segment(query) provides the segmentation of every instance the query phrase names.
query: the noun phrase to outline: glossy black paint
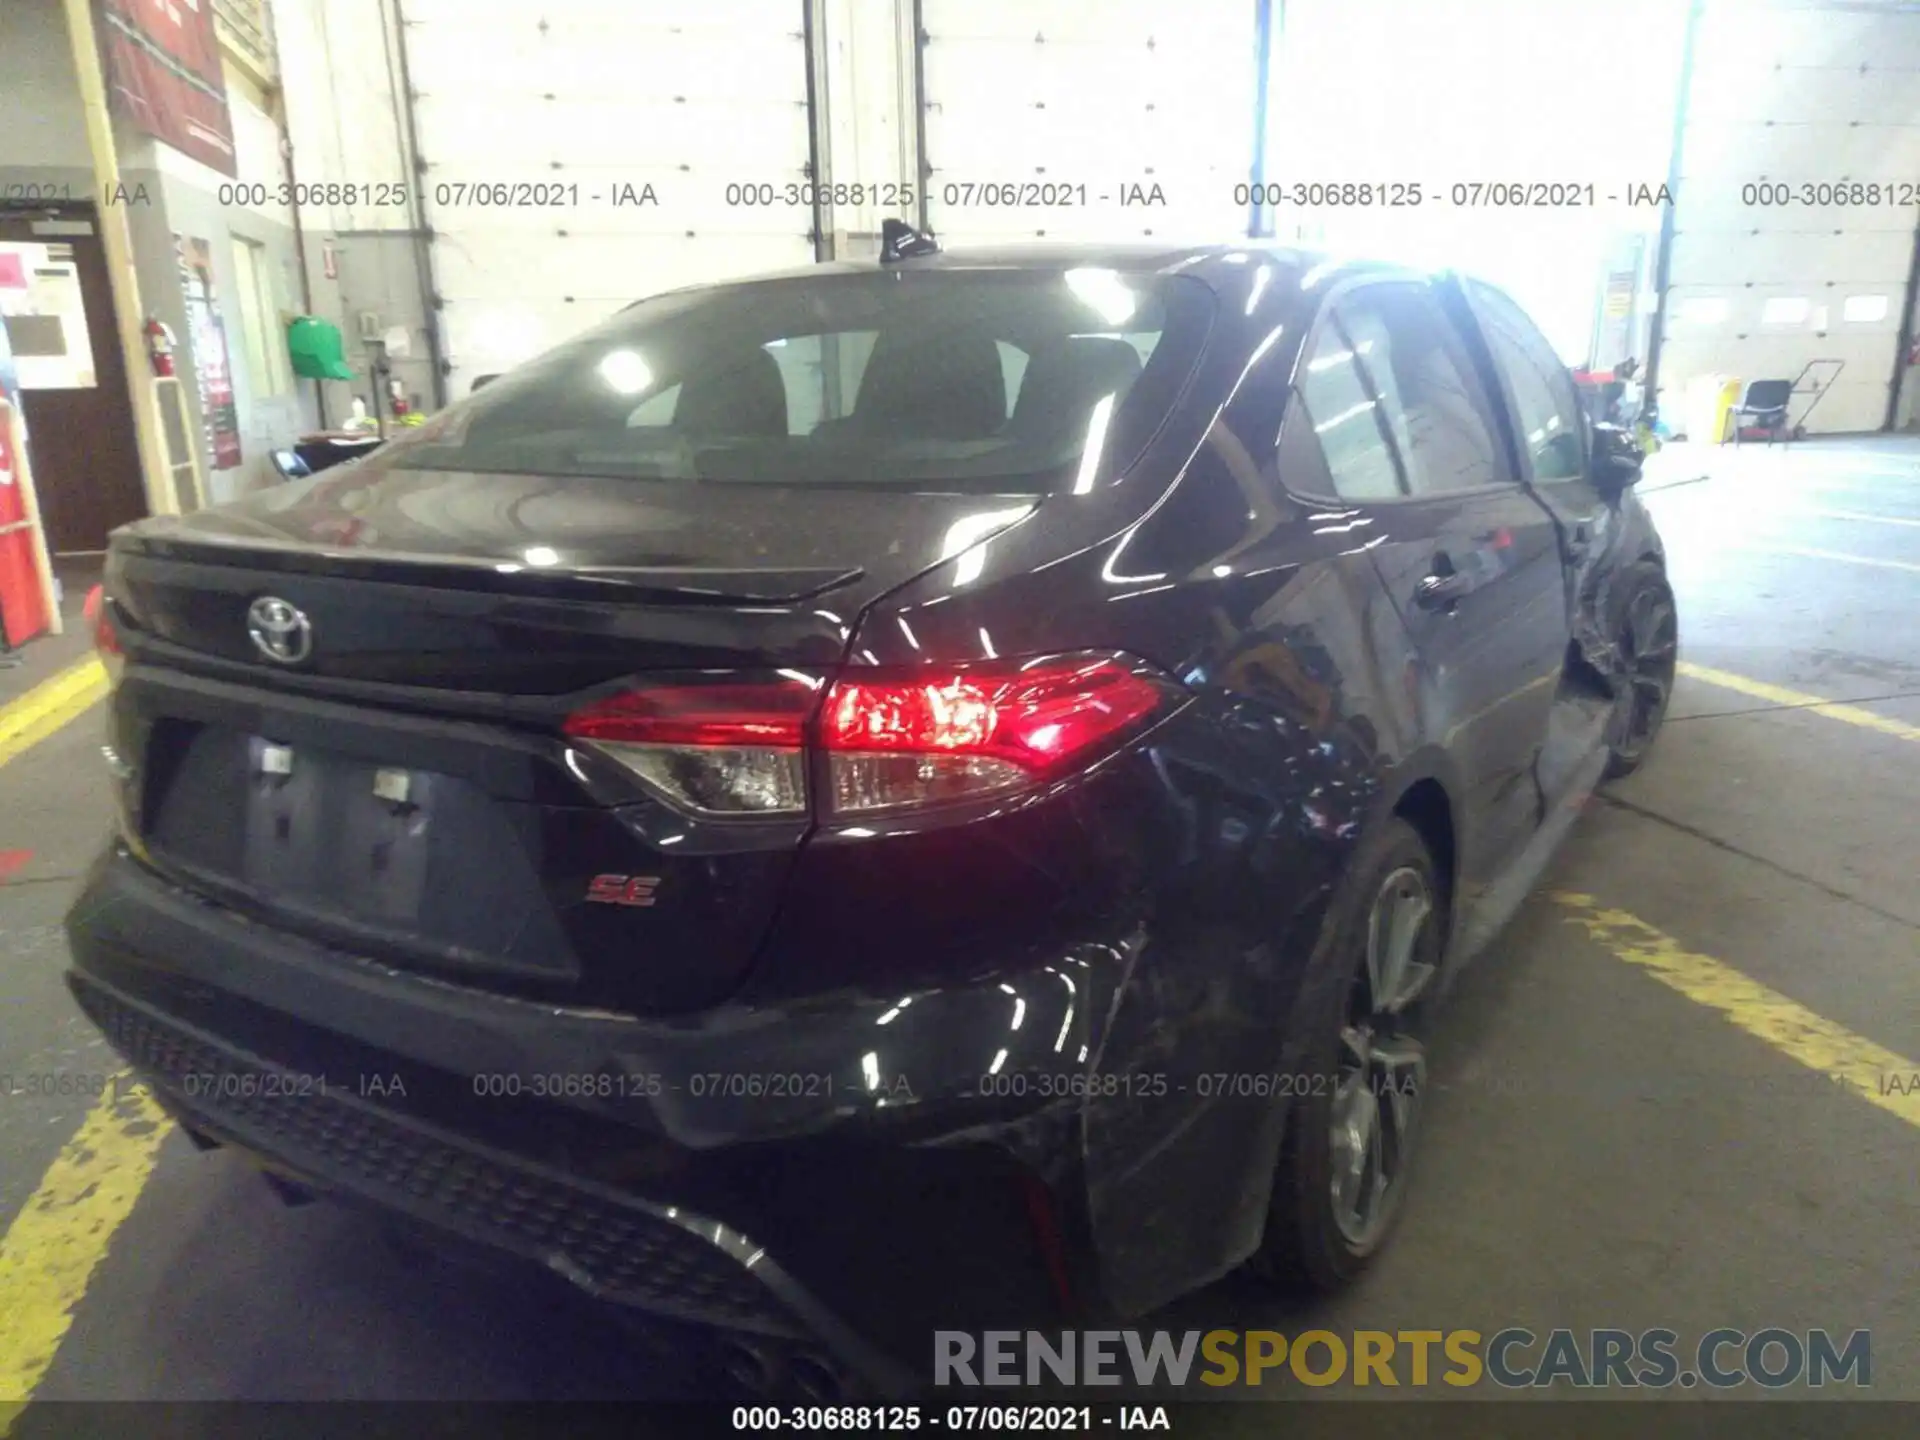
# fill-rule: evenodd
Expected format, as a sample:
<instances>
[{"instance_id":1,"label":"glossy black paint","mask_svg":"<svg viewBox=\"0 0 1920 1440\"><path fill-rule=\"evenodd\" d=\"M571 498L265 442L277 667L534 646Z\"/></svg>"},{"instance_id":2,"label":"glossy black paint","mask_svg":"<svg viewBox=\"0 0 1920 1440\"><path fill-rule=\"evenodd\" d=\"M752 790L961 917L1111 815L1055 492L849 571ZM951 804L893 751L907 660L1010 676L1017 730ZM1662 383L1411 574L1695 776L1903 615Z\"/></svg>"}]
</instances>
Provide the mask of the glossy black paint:
<instances>
[{"instance_id":1,"label":"glossy black paint","mask_svg":"<svg viewBox=\"0 0 1920 1440\"><path fill-rule=\"evenodd\" d=\"M1395 811L1414 818L1447 875L1455 966L1483 944L1532 881L1596 777L1612 675L1614 580L1661 545L1631 488L1532 485L1499 372L1471 332L1509 473L1490 490L1358 506L1312 493L1309 458L1279 448L1286 383L1330 296L1402 272L1250 247L1200 251L1013 251L907 260L897 268L1094 265L1181 272L1214 291L1215 322L1185 395L1128 470L1051 497L912 496L824 489L712 493L702 487L406 472L381 457L201 515L146 522L116 537L108 575L130 662L114 703L115 744L135 772L122 794L124 835L99 862L69 921L78 992L145 1009L288 1068L411 1077L389 1109L573 1174L715 1217L778 1259L783 1301L815 1323L830 1311L909 1370L925 1363L928 1330L1045 1314L1140 1314L1228 1271L1258 1244L1288 1097L1221 1098L1215 1075L1286 1076L1302 1068L1295 995L1354 846ZM1106 648L1142 657L1181 682L1188 698L1085 773L1010 799L884 820L714 824L681 817L555 731L568 707L631 671L894 666ZM345 758L443 775L514 817L478 875L448 846L440 884L499 884L526 920L551 919L564 950L518 972L403 924L289 913L267 875L250 886L186 858L220 843L222 772L211 761L183 819L154 815L193 744L155 748L164 728L280 738ZM314 664L277 672L249 653L241 616L259 593L287 597L317 618ZM606 1093L476 1100L470 1077L507 1073L659 1078ZM587 917L577 899L598 871L662 874L660 910ZM161 1086L191 1125L273 1156L273 1145ZM695 1093L698 1076L817 1077L774 1094ZM355 1178L277 1156L309 1182L356 1194ZM325 894L367 889L377 912L385 881L335 870Z\"/></svg>"}]
</instances>

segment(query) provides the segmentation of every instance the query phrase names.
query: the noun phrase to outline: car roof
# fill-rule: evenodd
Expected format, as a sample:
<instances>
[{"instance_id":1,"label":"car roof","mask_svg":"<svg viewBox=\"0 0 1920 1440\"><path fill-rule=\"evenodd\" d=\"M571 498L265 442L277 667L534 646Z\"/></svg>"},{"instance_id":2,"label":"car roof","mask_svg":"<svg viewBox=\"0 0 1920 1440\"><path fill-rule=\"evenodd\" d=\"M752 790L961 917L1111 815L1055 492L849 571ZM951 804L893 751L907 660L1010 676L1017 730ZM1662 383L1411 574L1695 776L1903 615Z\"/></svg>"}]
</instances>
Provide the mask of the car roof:
<instances>
[{"instance_id":1,"label":"car roof","mask_svg":"<svg viewBox=\"0 0 1920 1440\"><path fill-rule=\"evenodd\" d=\"M1244 274L1247 263L1257 260L1281 271L1284 278L1298 284L1302 276L1336 261L1322 252L1257 239L1200 244L1144 241L1109 242L1035 241L960 247L884 263L875 258L823 262L776 271L728 278L686 288L699 289L836 275L984 270L1027 270L1045 272L1086 267L1118 270L1131 273L1188 274L1210 282Z\"/></svg>"},{"instance_id":2,"label":"car roof","mask_svg":"<svg viewBox=\"0 0 1920 1440\"><path fill-rule=\"evenodd\" d=\"M1094 242L1028 241L982 246L964 246L930 255L908 258L882 266L877 260L864 262L864 268L914 268L937 269L1006 268L1045 270L1090 267L1140 272L1184 272L1220 264L1243 264L1249 256L1288 261L1305 268L1317 258L1303 250L1250 241L1199 244L1143 241Z\"/></svg>"}]
</instances>

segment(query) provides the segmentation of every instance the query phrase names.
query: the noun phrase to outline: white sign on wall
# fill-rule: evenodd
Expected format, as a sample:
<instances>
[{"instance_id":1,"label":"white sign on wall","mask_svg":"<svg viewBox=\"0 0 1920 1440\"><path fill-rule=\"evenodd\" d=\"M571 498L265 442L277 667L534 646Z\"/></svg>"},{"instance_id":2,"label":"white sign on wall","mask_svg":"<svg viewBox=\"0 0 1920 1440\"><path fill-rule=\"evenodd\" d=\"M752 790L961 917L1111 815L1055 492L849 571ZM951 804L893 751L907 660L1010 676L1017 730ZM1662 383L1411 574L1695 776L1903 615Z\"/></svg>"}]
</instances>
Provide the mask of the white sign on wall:
<instances>
[{"instance_id":1,"label":"white sign on wall","mask_svg":"<svg viewBox=\"0 0 1920 1440\"><path fill-rule=\"evenodd\" d=\"M0 241L0 322L6 326L20 387L24 390L85 389L97 385L92 345L76 268L69 245Z\"/></svg>"}]
</instances>

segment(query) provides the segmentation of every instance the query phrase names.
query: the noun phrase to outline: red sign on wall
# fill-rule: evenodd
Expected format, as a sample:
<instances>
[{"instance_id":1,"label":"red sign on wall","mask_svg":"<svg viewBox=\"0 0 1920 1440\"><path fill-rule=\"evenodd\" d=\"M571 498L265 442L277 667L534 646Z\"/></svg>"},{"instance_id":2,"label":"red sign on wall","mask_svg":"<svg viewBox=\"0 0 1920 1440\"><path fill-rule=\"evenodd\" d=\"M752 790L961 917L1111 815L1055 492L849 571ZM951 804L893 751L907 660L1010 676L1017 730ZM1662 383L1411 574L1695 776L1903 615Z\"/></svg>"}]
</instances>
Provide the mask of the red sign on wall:
<instances>
[{"instance_id":1,"label":"red sign on wall","mask_svg":"<svg viewBox=\"0 0 1920 1440\"><path fill-rule=\"evenodd\" d=\"M143 131L231 177L237 174L233 133L210 0L97 0L97 25L112 107Z\"/></svg>"},{"instance_id":2,"label":"red sign on wall","mask_svg":"<svg viewBox=\"0 0 1920 1440\"><path fill-rule=\"evenodd\" d=\"M204 239L185 237L177 233L173 236L181 277L195 371L197 377L204 431L213 469L229 469L242 464L242 454L235 393L233 388L230 355L215 287L210 246Z\"/></svg>"}]
</instances>

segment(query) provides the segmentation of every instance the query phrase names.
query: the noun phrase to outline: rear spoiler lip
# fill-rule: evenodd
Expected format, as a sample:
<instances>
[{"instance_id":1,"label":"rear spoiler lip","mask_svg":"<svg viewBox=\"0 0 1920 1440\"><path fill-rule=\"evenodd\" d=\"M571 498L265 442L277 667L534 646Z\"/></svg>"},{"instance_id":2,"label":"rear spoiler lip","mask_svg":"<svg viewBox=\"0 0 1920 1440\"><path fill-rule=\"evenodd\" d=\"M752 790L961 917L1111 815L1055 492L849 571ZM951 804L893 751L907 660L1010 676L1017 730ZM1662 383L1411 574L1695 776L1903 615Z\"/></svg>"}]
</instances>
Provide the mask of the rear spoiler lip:
<instances>
[{"instance_id":1,"label":"rear spoiler lip","mask_svg":"<svg viewBox=\"0 0 1920 1440\"><path fill-rule=\"evenodd\" d=\"M861 567L716 567L645 565L536 568L496 558L361 548L343 549L262 537L143 535L123 532L113 538L113 549L128 556L254 568L286 573L489 592L514 596L601 601L625 599L682 605L784 605L810 601L865 577Z\"/></svg>"}]
</instances>

